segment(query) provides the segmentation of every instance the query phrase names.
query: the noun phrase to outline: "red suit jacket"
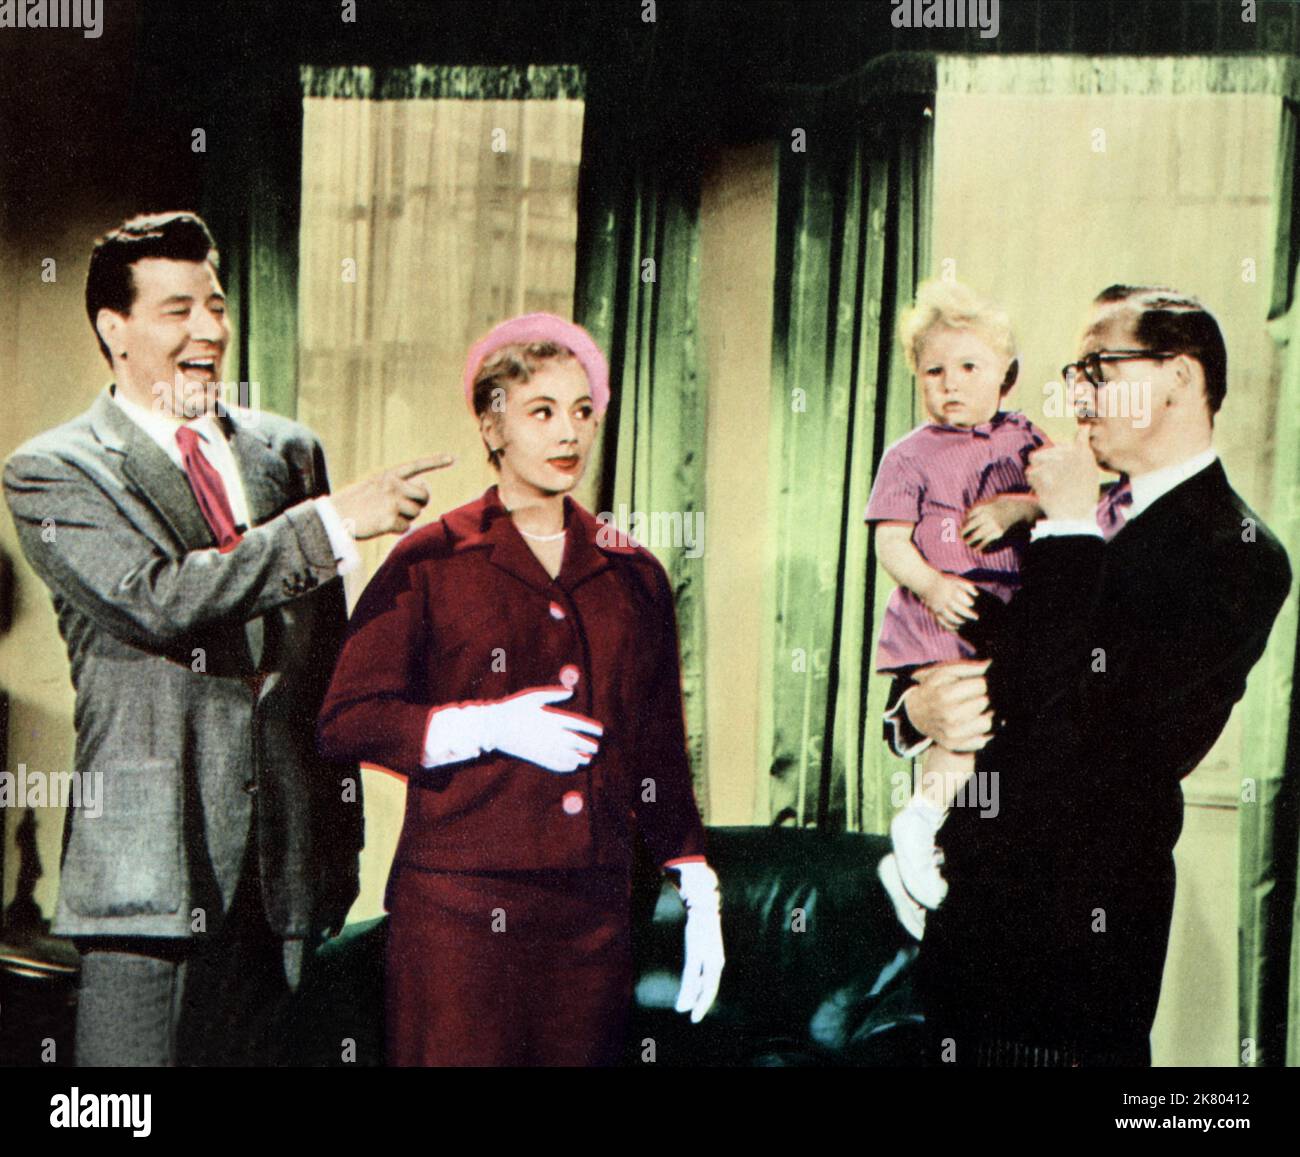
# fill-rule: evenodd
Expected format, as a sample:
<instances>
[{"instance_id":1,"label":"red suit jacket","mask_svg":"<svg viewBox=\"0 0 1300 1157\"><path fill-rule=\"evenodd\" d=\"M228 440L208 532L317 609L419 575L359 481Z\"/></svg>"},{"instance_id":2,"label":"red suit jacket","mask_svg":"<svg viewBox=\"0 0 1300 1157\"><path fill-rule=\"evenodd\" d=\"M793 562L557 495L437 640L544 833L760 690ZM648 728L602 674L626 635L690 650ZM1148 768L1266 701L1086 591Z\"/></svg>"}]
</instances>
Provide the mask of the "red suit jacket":
<instances>
[{"instance_id":1,"label":"red suit jacket","mask_svg":"<svg viewBox=\"0 0 1300 1157\"><path fill-rule=\"evenodd\" d=\"M567 541L560 575L553 581L516 529L492 486L483 496L400 540L365 591L355 611L318 723L317 742L328 759L367 761L410 777L405 819L394 865L458 871L628 869L638 829L657 863L703 853L703 831L691 784L683 721L676 622L671 588L663 568L644 547L602 542L617 535L566 496ZM440 769L420 766L429 714L434 708L474 700L496 700L523 690L573 681L573 697L555 706L594 718L604 726L599 751L587 767L561 775L497 751Z\"/></svg>"}]
</instances>

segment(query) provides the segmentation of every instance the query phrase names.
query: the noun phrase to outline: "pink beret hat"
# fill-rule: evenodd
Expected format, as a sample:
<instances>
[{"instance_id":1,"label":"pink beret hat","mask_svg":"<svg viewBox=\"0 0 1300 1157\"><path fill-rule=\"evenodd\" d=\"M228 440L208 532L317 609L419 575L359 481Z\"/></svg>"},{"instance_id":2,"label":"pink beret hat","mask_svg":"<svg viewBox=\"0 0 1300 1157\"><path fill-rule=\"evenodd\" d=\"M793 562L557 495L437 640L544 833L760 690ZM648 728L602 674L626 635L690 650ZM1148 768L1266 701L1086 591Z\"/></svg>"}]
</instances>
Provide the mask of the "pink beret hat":
<instances>
[{"instance_id":1,"label":"pink beret hat","mask_svg":"<svg viewBox=\"0 0 1300 1157\"><path fill-rule=\"evenodd\" d=\"M596 414L601 416L607 408L610 396L608 383L609 371L606 359L588 332L581 326L552 314L537 312L513 318L499 324L470 348L464 371L464 387L467 401L473 411L473 382L479 369L488 356L504 346L517 343L550 342L570 348L586 373Z\"/></svg>"}]
</instances>

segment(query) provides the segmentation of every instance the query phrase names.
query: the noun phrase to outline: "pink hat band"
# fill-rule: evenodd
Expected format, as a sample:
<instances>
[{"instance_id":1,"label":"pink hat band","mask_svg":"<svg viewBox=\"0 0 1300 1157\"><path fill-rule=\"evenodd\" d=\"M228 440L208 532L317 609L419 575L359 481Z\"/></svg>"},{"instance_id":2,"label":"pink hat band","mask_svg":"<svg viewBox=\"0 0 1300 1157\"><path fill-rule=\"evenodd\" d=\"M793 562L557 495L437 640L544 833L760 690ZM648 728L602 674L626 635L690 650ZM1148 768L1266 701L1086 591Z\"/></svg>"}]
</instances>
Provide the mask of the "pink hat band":
<instances>
[{"instance_id":1,"label":"pink hat band","mask_svg":"<svg viewBox=\"0 0 1300 1157\"><path fill-rule=\"evenodd\" d=\"M516 317L499 324L470 348L464 371L464 387L467 401L472 411L474 379L487 357L506 345L550 342L571 349L586 373L596 414L602 416L608 405L610 396L608 362L589 333L579 325L552 314L540 312Z\"/></svg>"}]
</instances>

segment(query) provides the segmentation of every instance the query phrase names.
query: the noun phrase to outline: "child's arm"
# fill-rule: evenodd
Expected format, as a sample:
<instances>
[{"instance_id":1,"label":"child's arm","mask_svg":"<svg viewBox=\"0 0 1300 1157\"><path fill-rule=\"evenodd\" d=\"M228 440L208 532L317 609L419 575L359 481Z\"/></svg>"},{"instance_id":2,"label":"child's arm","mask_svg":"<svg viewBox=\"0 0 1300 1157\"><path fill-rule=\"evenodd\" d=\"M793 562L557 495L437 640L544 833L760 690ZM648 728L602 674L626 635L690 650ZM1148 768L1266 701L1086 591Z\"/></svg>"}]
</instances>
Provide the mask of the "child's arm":
<instances>
[{"instance_id":1,"label":"child's arm","mask_svg":"<svg viewBox=\"0 0 1300 1157\"><path fill-rule=\"evenodd\" d=\"M978 618L973 608L978 588L966 580L937 570L928 564L912 541L913 524L904 522L881 522L876 525L875 540L877 555L886 572L899 584L916 594L944 626L956 632L964 621Z\"/></svg>"},{"instance_id":2,"label":"child's arm","mask_svg":"<svg viewBox=\"0 0 1300 1157\"><path fill-rule=\"evenodd\" d=\"M971 507L961 529L963 539L972 549L988 550L1014 527L1022 522L1031 525L1043 516L1043 511L1035 496L1027 490L1023 492L1009 492L996 495ZM1046 433L1019 415L1014 415L1012 420L1023 429L1024 441L1019 451L1022 463L1027 464L1033 451L1053 444Z\"/></svg>"},{"instance_id":3,"label":"child's arm","mask_svg":"<svg viewBox=\"0 0 1300 1157\"><path fill-rule=\"evenodd\" d=\"M981 502L970 508L961 530L962 539L972 548L986 550L1004 536L1008 531L1021 522L1031 524L1039 519L1044 512L1032 493L999 495Z\"/></svg>"}]
</instances>

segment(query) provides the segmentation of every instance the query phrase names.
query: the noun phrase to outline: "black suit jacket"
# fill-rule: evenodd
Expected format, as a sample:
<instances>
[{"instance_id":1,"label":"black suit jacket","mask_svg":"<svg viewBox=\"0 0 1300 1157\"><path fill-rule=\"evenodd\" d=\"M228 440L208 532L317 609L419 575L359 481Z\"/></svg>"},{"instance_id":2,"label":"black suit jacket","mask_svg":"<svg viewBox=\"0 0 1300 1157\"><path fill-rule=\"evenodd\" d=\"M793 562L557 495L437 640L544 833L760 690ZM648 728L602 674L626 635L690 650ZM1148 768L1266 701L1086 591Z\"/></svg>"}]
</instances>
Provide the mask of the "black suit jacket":
<instances>
[{"instance_id":1,"label":"black suit jacket","mask_svg":"<svg viewBox=\"0 0 1300 1157\"><path fill-rule=\"evenodd\" d=\"M1130 1050L1148 1036L1155 1016L1173 906L1173 849L1183 824L1180 780L1199 764L1225 726L1289 589L1291 574L1285 550L1231 488L1217 461L1157 500L1107 543L1089 536L1048 537L1029 545L1017 597L982 614L977 646L992 659L988 679L996 735L976 759L986 800L996 777L998 814L982 816L975 807L955 807L939 835L950 889L946 903L928 919L918 974L932 1019L958 1040L986 1036L1097 1050Z\"/></svg>"}]
</instances>

